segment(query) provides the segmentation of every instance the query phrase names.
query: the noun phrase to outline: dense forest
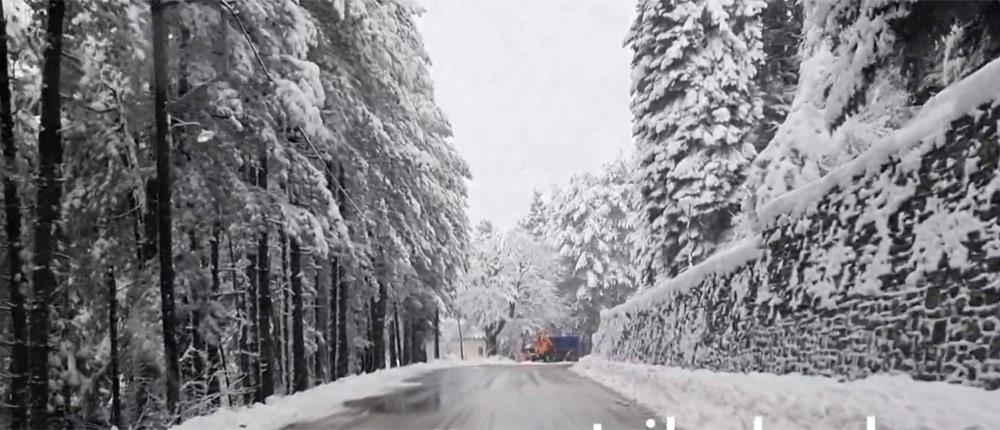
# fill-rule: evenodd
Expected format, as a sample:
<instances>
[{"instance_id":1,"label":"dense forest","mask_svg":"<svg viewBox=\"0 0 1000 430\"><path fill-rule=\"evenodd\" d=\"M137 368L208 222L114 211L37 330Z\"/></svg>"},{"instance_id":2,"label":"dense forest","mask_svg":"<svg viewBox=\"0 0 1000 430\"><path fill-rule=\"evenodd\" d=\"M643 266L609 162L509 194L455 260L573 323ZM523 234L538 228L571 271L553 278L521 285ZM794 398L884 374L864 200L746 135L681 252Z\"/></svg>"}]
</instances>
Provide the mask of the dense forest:
<instances>
[{"instance_id":1,"label":"dense forest","mask_svg":"<svg viewBox=\"0 0 1000 430\"><path fill-rule=\"evenodd\" d=\"M631 100L634 152L536 195L523 220L509 232L466 219L466 188L471 172L452 144L450 123L434 101L428 58L415 22L422 9L408 0L3 0L0 46L0 143L3 149L3 205L0 262L0 428L163 428L220 408L252 405L349 375L427 360L442 317L468 321L484 332L490 353L509 354L525 334L540 329L589 335L598 330L602 313L763 231L762 214L778 197L846 165L911 120L928 100L1000 56L1000 3L886 0L637 0L634 23L623 44L633 53Z\"/></svg>"},{"instance_id":2,"label":"dense forest","mask_svg":"<svg viewBox=\"0 0 1000 430\"><path fill-rule=\"evenodd\" d=\"M0 139L3 145L4 231L0 373L4 428L160 428L219 407L263 402L271 395L295 392L353 373L427 359L424 346L446 292L454 288L466 251L465 181L469 170L448 141L451 128L433 100L426 55L413 21L418 9L407 2L366 0L301 2L290 0L209 1L55 0L3 2L5 38L0 43Z\"/></svg>"}]
</instances>

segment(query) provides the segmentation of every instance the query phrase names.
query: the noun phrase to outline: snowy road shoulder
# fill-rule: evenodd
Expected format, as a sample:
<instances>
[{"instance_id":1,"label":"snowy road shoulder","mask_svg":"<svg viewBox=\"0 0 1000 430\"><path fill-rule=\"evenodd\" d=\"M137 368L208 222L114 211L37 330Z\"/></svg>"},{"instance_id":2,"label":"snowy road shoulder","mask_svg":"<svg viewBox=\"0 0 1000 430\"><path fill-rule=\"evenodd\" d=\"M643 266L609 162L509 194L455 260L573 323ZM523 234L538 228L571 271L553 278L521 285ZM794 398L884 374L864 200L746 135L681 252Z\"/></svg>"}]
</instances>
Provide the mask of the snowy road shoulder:
<instances>
[{"instance_id":1,"label":"snowy road shoulder","mask_svg":"<svg viewBox=\"0 0 1000 430\"><path fill-rule=\"evenodd\" d=\"M406 381L435 370L455 367L497 364L507 364L507 362L486 360L478 361L439 360L428 363L420 363L402 367L378 371L370 374L354 375L298 393L287 396L269 398L267 404L257 404L245 407L220 409L209 415L191 418L170 430L277 430L292 424L319 420L342 410L344 402L365 397L381 395L409 385Z\"/></svg>"},{"instance_id":2,"label":"snowy road shoulder","mask_svg":"<svg viewBox=\"0 0 1000 430\"><path fill-rule=\"evenodd\" d=\"M649 408L664 417L673 416L678 429L752 429L755 415L763 417L763 430L808 429L865 429L867 416L875 416L878 430L893 429L994 429L1000 421L1000 392L936 382L919 382L906 376L882 375L845 383L819 376L723 373L630 363L614 362L598 357L588 356L570 369L596 381ZM656 428L665 428L660 420Z\"/></svg>"}]
</instances>

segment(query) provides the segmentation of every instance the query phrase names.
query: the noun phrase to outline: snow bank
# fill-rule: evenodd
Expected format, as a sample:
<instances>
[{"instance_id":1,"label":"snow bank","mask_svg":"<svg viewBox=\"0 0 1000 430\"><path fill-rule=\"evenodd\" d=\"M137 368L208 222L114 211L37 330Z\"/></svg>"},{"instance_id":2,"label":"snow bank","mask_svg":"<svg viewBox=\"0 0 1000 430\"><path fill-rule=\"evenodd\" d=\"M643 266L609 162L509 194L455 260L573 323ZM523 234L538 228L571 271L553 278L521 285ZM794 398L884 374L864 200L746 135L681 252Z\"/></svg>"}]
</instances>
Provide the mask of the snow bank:
<instances>
[{"instance_id":1,"label":"snow bank","mask_svg":"<svg viewBox=\"0 0 1000 430\"><path fill-rule=\"evenodd\" d=\"M660 281L654 286L639 293L624 303L606 311L612 314L619 314L649 307L653 304L667 300L675 294L681 294L685 293L711 275L729 273L750 261L760 257L762 253L762 239L760 235L756 235L735 244L730 248L717 252L699 264L690 268L673 278Z\"/></svg>"},{"instance_id":2,"label":"snow bank","mask_svg":"<svg viewBox=\"0 0 1000 430\"><path fill-rule=\"evenodd\" d=\"M755 415L763 417L763 430L806 429L865 429L866 417L874 415L878 429L936 430L941 429L995 429L1000 421L1000 392L936 382L920 382L901 375L880 375L857 381L843 383L825 377L794 375L716 373L703 370L686 370L670 367L614 362L589 355L571 368L575 372L592 379L644 405L664 417L674 416L677 428L722 430L731 429L751 429ZM658 421L656 428L663 428L663 421Z\"/></svg>"},{"instance_id":3,"label":"snow bank","mask_svg":"<svg viewBox=\"0 0 1000 430\"><path fill-rule=\"evenodd\" d=\"M947 129L947 124L974 110L978 106L995 100L1000 93L1000 58L987 64L971 75L943 90L926 103L908 125L892 133L850 162L832 171L820 179L781 195L757 211L763 227L772 226L780 216L787 214L792 218L798 217L802 212L836 187L850 184L855 176L876 171L894 155L919 144L926 138Z\"/></svg>"},{"instance_id":4,"label":"snow bank","mask_svg":"<svg viewBox=\"0 0 1000 430\"><path fill-rule=\"evenodd\" d=\"M259 404L233 409L220 409L209 415L192 418L172 428L172 430L203 430L207 429L220 430L277 430L292 424L319 420L339 412L343 407L345 401L384 394L411 385L407 380L438 369L489 364L509 364L510 360L500 359L486 359L469 361L447 360L440 360L378 371L370 374L354 375L289 396L269 398L267 404Z\"/></svg>"}]
</instances>

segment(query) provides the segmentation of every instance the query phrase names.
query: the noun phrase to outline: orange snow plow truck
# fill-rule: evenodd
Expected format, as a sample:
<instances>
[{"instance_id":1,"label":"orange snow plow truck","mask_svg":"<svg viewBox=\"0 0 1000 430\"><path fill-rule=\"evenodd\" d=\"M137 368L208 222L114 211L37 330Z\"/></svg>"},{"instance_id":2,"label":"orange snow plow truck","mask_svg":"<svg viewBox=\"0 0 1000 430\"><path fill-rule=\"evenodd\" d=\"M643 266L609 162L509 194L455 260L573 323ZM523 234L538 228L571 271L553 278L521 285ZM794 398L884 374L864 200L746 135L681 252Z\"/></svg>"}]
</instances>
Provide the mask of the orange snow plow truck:
<instances>
[{"instance_id":1,"label":"orange snow plow truck","mask_svg":"<svg viewBox=\"0 0 1000 430\"><path fill-rule=\"evenodd\" d=\"M576 361L579 357L581 353L579 336L548 336L548 334L540 331L535 334L531 343L525 346L521 358L533 361L555 362L558 361Z\"/></svg>"}]
</instances>

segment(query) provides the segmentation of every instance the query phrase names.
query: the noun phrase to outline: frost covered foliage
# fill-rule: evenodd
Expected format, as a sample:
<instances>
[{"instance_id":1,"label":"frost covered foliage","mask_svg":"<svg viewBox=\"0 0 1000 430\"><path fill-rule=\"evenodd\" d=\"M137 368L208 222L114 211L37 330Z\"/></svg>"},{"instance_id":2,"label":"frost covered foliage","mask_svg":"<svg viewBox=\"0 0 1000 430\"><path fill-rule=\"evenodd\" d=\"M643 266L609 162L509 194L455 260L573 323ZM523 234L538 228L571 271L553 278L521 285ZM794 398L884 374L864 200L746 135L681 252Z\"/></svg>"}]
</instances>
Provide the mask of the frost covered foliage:
<instances>
[{"instance_id":1,"label":"frost covered foliage","mask_svg":"<svg viewBox=\"0 0 1000 430\"><path fill-rule=\"evenodd\" d=\"M540 329L549 330L560 328L567 321L567 306L557 292L558 266L556 251L526 232L517 229L503 234L496 231L488 224L482 224L477 232L470 257L470 263L463 285L459 290L456 305L462 315L485 331L488 354L506 354L518 348L521 337Z\"/></svg>"},{"instance_id":2,"label":"frost covered foliage","mask_svg":"<svg viewBox=\"0 0 1000 430\"><path fill-rule=\"evenodd\" d=\"M802 2L804 15L799 83L787 117L755 161L748 179L747 221L755 223L756 211L781 194L817 179L833 169L849 161L888 134L906 124L920 105L947 85L967 76L1000 53L995 22L1000 6L993 2L939 2L836 0L810 0Z\"/></svg>"},{"instance_id":3,"label":"frost covered foliage","mask_svg":"<svg viewBox=\"0 0 1000 430\"><path fill-rule=\"evenodd\" d=\"M752 137L755 149L762 151L771 140L788 113L799 81L799 67L801 60L799 53L802 33L802 2L790 0L767 0L765 9L761 12L761 20L764 60L758 67L756 78L759 93L762 103L762 120L755 126Z\"/></svg>"},{"instance_id":4,"label":"frost covered foliage","mask_svg":"<svg viewBox=\"0 0 1000 430\"><path fill-rule=\"evenodd\" d=\"M250 404L352 373L385 366L387 332L402 338L393 364L417 360L434 308L452 295L467 251L466 187L468 168L449 142L450 126L433 99L427 58L413 20L420 10L409 1L342 0L301 2L296 0L164 1L166 61L158 65L167 75L166 87L155 88L150 2L125 0L67 0L60 85L61 102L61 219L54 242L56 287L52 297L35 296L28 265L15 266L6 251L1 265L0 301L26 294L1 321L0 367L15 371L0 374L1 427L24 428L24 422L5 421L31 404L46 413L47 427L156 428L221 407ZM21 263L31 260L35 203L42 62L48 2L4 0L11 79L0 83L11 90L13 140L4 137L4 182L21 204L4 199L21 218L21 231L13 238L4 230L4 250L20 244ZM160 177L155 166L153 93L165 91L170 163L171 214L165 219L158 213ZM47 301L51 351L27 358L12 351L40 340L12 333L27 309ZM171 284L176 333L163 333L159 256L168 254L176 276ZM47 399L24 397L23 362L50 365ZM179 401L168 411L166 383L173 362L179 363ZM176 338L177 358L165 356L164 339ZM163 230L174 237L170 248L157 243Z\"/></svg>"},{"instance_id":5,"label":"frost covered foliage","mask_svg":"<svg viewBox=\"0 0 1000 430\"><path fill-rule=\"evenodd\" d=\"M711 258L704 263L602 315L602 326L595 340L595 350L614 359L731 371L793 372L851 378L892 371L907 373L918 379L947 381L994 389L1000 388L1000 252L1000 135L998 131L1000 87L1000 60L995 60L930 100L914 122L853 161L814 183L782 196L763 211L763 233Z\"/></svg>"},{"instance_id":6,"label":"frost covered foliage","mask_svg":"<svg viewBox=\"0 0 1000 430\"><path fill-rule=\"evenodd\" d=\"M707 256L728 230L732 214L739 206L738 191L754 153L748 133L762 115L754 80L756 69L762 58L760 11L765 3L754 1L717 0L644 0L639 2L636 19L627 43L634 53L632 94L633 130L637 146L638 165L635 174L639 203L636 214L636 260L642 283L650 284L658 277L670 277Z\"/></svg>"},{"instance_id":7,"label":"frost covered foliage","mask_svg":"<svg viewBox=\"0 0 1000 430\"><path fill-rule=\"evenodd\" d=\"M628 160L620 159L608 165L598 174L586 174L573 177L567 186L555 189L547 202L539 201L539 209L532 208L531 214L541 214L542 218L540 230L543 238L557 250L566 274L560 285L560 289L568 289L580 324L579 331L588 335L596 330L600 311L622 303L636 288L628 238L631 231L628 216L634 210Z\"/></svg>"}]
</instances>

